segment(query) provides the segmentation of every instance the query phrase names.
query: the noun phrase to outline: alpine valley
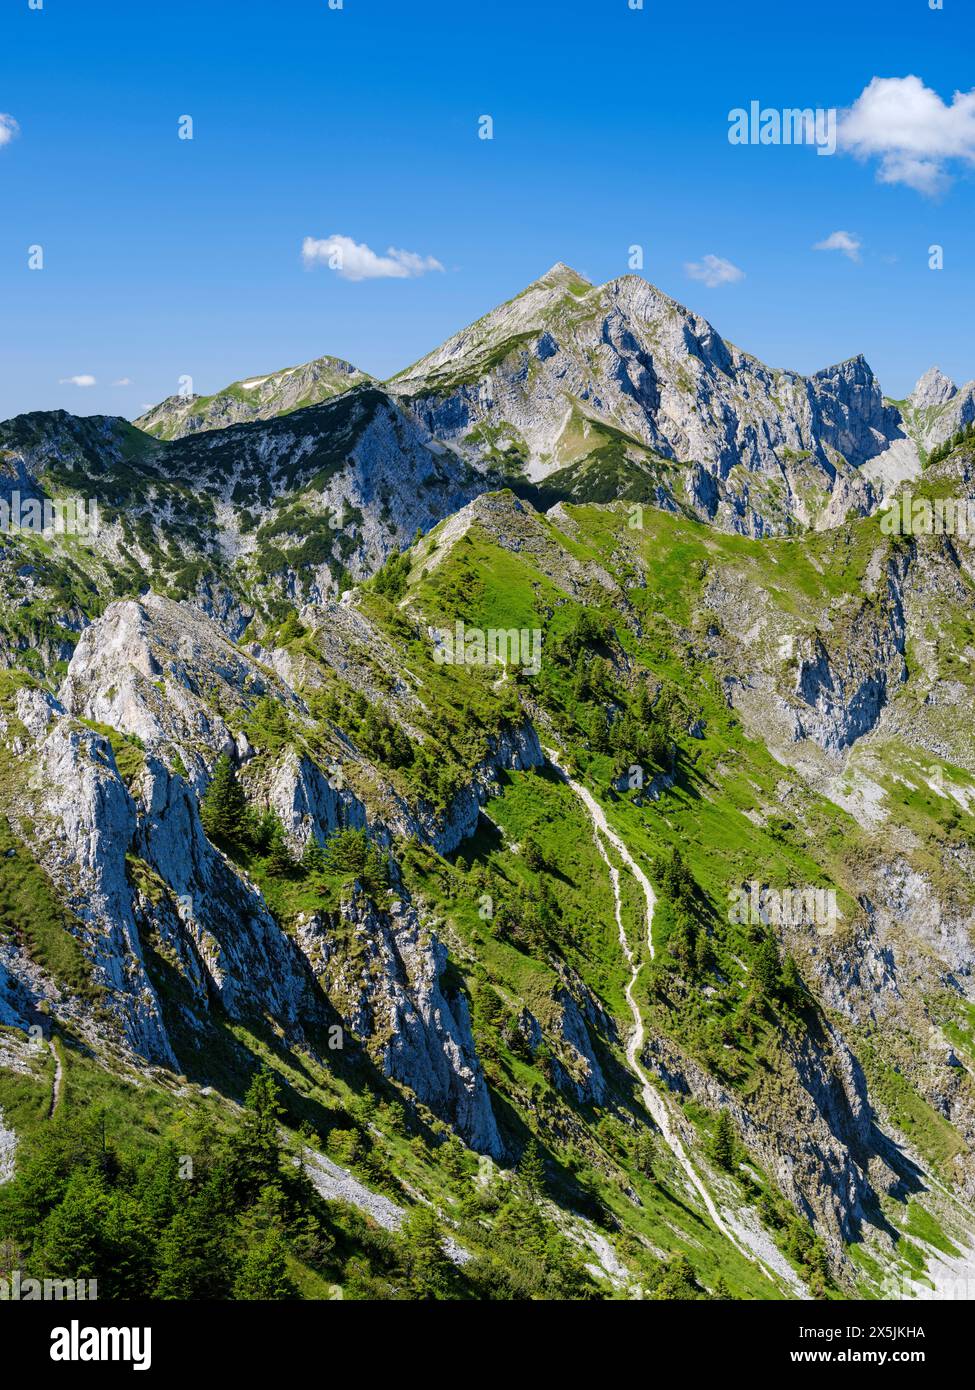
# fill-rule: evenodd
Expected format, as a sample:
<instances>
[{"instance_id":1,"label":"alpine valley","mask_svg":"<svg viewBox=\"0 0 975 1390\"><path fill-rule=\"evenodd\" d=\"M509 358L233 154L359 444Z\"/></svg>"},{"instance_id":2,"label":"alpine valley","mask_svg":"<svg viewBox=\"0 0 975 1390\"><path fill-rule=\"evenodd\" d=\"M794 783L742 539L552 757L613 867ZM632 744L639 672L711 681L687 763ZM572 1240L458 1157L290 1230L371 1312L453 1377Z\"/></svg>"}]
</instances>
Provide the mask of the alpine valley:
<instances>
[{"instance_id":1,"label":"alpine valley","mask_svg":"<svg viewBox=\"0 0 975 1390\"><path fill-rule=\"evenodd\" d=\"M94 1278L101 1298L792 1299L915 1298L975 1279L975 558L967 537L884 524L896 498L975 500L975 390L928 370L908 400L889 401L862 356L807 376L768 367L638 276L594 286L563 264L387 382L334 357L241 380L210 396L171 396L138 420L34 412L0 423L0 502L96 500L92 534L7 528L0 538L0 1276Z\"/></svg>"}]
</instances>

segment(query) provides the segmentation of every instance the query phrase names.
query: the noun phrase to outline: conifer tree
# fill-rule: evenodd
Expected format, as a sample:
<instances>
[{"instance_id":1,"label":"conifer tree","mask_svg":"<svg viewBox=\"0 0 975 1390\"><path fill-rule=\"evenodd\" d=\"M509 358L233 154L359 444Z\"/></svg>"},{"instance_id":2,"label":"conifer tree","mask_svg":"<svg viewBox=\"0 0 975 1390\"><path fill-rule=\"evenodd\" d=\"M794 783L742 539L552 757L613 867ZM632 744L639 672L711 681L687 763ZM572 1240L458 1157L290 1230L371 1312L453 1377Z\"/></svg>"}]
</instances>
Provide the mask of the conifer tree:
<instances>
[{"instance_id":1,"label":"conifer tree","mask_svg":"<svg viewBox=\"0 0 975 1390\"><path fill-rule=\"evenodd\" d=\"M712 969L714 962L714 953L710 939L706 931L702 928L698 932L695 944L694 953L695 968L699 974L705 974Z\"/></svg>"},{"instance_id":2,"label":"conifer tree","mask_svg":"<svg viewBox=\"0 0 975 1390\"><path fill-rule=\"evenodd\" d=\"M422 1298L436 1298L442 1295L447 1287L450 1271L449 1261L442 1248L442 1236L436 1216L429 1207L418 1205L410 1210L401 1228L411 1296Z\"/></svg>"},{"instance_id":3,"label":"conifer tree","mask_svg":"<svg viewBox=\"0 0 975 1390\"><path fill-rule=\"evenodd\" d=\"M293 872L295 863L286 839L283 826L280 821L276 819L271 835L266 855L268 871L274 876L283 877Z\"/></svg>"},{"instance_id":4,"label":"conifer tree","mask_svg":"<svg viewBox=\"0 0 975 1390\"><path fill-rule=\"evenodd\" d=\"M205 831L213 839L232 843L240 841L243 837L247 813L246 800L229 757L223 753L216 762L211 781L201 801L200 814Z\"/></svg>"},{"instance_id":5,"label":"conifer tree","mask_svg":"<svg viewBox=\"0 0 975 1390\"><path fill-rule=\"evenodd\" d=\"M736 1137L734 1126L727 1111L722 1109L718 1114L710 1148L710 1156L718 1166L727 1171L733 1171L735 1163Z\"/></svg>"},{"instance_id":6,"label":"conifer tree","mask_svg":"<svg viewBox=\"0 0 975 1390\"><path fill-rule=\"evenodd\" d=\"M545 866L545 861L543 853L537 841L529 834L522 843L522 852L526 866L533 871L541 871Z\"/></svg>"},{"instance_id":7,"label":"conifer tree","mask_svg":"<svg viewBox=\"0 0 975 1390\"><path fill-rule=\"evenodd\" d=\"M573 684L572 691L574 699L582 704L590 699L592 692L590 684L586 652L581 647L576 657L573 675Z\"/></svg>"},{"instance_id":8,"label":"conifer tree","mask_svg":"<svg viewBox=\"0 0 975 1390\"><path fill-rule=\"evenodd\" d=\"M267 1067L262 1067L253 1078L246 1095L240 1128L234 1138L234 1147L241 1184L245 1190L255 1195L263 1186L278 1182L280 1174L281 1146L278 1130L284 1112L279 1100L278 1087L273 1075Z\"/></svg>"},{"instance_id":9,"label":"conifer tree","mask_svg":"<svg viewBox=\"0 0 975 1390\"><path fill-rule=\"evenodd\" d=\"M324 872L326 866L325 851L313 834L309 838L302 854L301 865L306 872L318 874Z\"/></svg>"},{"instance_id":10,"label":"conifer tree","mask_svg":"<svg viewBox=\"0 0 975 1390\"><path fill-rule=\"evenodd\" d=\"M226 1240L227 1218L215 1189L209 1185L192 1199L176 1215L163 1233L158 1248L159 1276L154 1295L161 1299L219 1299L228 1297L233 1281L234 1263Z\"/></svg>"},{"instance_id":11,"label":"conifer tree","mask_svg":"<svg viewBox=\"0 0 975 1390\"><path fill-rule=\"evenodd\" d=\"M90 1169L77 1169L70 1177L62 1199L45 1220L42 1236L44 1257L47 1268L58 1273L69 1272L72 1278L91 1278L100 1275L103 1252L102 1230L108 1208L108 1200L101 1177Z\"/></svg>"},{"instance_id":12,"label":"conifer tree","mask_svg":"<svg viewBox=\"0 0 975 1390\"><path fill-rule=\"evenodd\" d=\"M635 1159L638 1170L645 1176L651 1179L655 1178L654 1163L654 1153L653 1142L648 1133L642 1132L637 1139Z\"/></svg>"},{"instance_id":13,"label":"conifer tree","mask_svg":"<svg viewBox=\"0 0 975 1390\"><path fill-rule=\"evenodd\" d=\"M679 910L677 914L675 925L668 941L668 949L673 958L684 967L689 967L695 958L695 953L697 930L696 925L693 920L686 912Z\"/></svg>"},{"instance_id":14,"label":"conifer tree","mask_svg":"<svg viewBox=\"0 0 975 1390\"><path fill-rule=\"evenodd\" d=\"M249 1246L242 1260L234 1285L234 1298L247 1300L283 1300L297 1297L297 1291L287 1273L287 1247L282 1234L278 1229L272 1227L265 1231L259 1240Z\"/></svg>"},{"instance_id":15,"label":"conifer tree","mask_svg":"<svg viewBox=\"0 0 975 1390\"><path fill-rule=\"evenodd\" d=\"M525 1147L518 1166L518 1174L526 1193L533 1202L537 1202L544 1192L546 1183L545 1165L536 1141L532 1139Z\"/></svg>"},{"instance_id":16,"label":"conifer tree","mask_svg":"<svg viewBox=\"0 0 975 1390\"><path fill-rule=\"evenodd\" d=\"M774 996L780 988L781 973L778 949L775 941L771 935L766 934L759 945L756 955L754 971L757 982L765 995Z\"/></svg>"}]
</instances>

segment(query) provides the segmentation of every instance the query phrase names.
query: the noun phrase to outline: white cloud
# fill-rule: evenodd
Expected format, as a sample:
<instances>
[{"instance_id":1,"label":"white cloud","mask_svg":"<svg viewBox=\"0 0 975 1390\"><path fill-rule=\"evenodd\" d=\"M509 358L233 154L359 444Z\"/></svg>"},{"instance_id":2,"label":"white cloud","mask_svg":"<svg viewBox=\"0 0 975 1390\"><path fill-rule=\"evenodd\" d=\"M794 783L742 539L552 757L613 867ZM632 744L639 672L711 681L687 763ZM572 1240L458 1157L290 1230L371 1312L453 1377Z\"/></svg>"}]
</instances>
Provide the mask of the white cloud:
<instances>
[{"instance_id":1,"label":"white cloud","mask_svg":"<svg viewBox=\"0 0 975 1390\"><path fill-rule=\"evenodd\" d=\"M815 244L813 249L819 251L838 251L854 262L859 262L862 245L862 241L856 234L841 230L836 230L825 239Z\"/></svg>"},{"instance_id":2,"label":"white cloud","mask_svg":"<svg viewBox=\"0 0 975 1390\"><path fill-rule=\"evenodd\" d=\"M727 260L712 254L707 254L698 262L685 263L685 270L690 278L700 281L710 287L716 287L723 284L737 282L744 278L744 272Z\"/></svg>"},{"instance_id":3,"label":"white cloud","mask_svg":"<svg viewBox=\"0 0 975 1390\"><path fill-rule=\"evenodd\" d=\"M953 159L975 165L975 89L967 93L955 92L950 105L914 75L901 78L873 78L850 109L842 112L838 129L838 147L864 160L875 156L881 160L876 176L880 182L906 185L929 196L945 190L953 180L948 166Z\"/></svg>"},{"instance_id":4,"label":"white cloud","mask_svg":"<svg viewBox=\"0 0 975 1390\"><path fill-rule=\"evenodd\" d=\"M113 381L112 385L116 387L125 387L133 385L131 378L124 377Z\"/></svg>"},{"instance_id":5,"label":"white cloud","mask_svg":"<svg viewBox=\"0 0 975 1390\"><path fill-rule=\"evenodd\" d=\"M357 243L349 237L336 234L323 239L305 238L302 245L302 256L306 266L324 264L345 279L352 281L379 278L412 278L430 271L444 271L443 265L434 258L390 247L384 255L379 255L364 243Z\"/></svg>"},{"instance_id":6,"label":"white cloud","mask_svg":"<svg viewBox=\"0 0 975 1390\"><path fill-rule=\"evenodd\" d=\"M19 133L20 128L18 123L11 115L4 113L0 113L0 148L11 142Z\"/></svg>"},{"instance_id":7,"label":"white cloud","mask_svg":"<svg viewBox=\"0 0 975 1390\"><path fill-rule=\"evenodd\" d=\"M87 374L80 374L60 379L58 384L71 384L80 387L91 387L96 385L96 379L93 375Z\"/></svg>"}]
</instances>

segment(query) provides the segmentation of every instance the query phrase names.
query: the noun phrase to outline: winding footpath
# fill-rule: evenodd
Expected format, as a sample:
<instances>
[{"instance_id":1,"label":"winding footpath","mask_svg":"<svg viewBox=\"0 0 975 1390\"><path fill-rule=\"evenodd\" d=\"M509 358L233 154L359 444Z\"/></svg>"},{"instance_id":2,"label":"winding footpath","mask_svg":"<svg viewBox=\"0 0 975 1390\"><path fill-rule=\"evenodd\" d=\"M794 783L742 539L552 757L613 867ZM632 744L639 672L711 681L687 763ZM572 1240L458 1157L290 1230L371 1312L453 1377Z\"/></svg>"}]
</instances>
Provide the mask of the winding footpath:
<instances>
[{"instance_id":1,"label":"winding footpath","mask_svg":"<svg viewBox=\"0 0 975 1390\"><path fill-rule=\"evenodd\" d=\"M645 1035L645 1022L633 992L642 965L629 943L623 922L619 870L612 864L605 845L610 844L641 887L646 905L646 941L650 959L654 958L652 928L656 899L652 885L621 839L610 827L603 810L588 790L569 776L551 749L544 749L547 759L559 776L585 806L593 827L593 841L608 870L614 895L614 908L621 949L630 968L630 978L624 992L634 1023L625 1051L628 1065L640 1084L643 1103L684 1174L701 1199L715 1227L745 1258L758 1265L773 1283L786 1282L797 1297L809 1298L808 1292L789 1264L760 1229L751 1229L737 1222L735 1231L719 1210L692 1163L680 1138L673 1127L666 1103L651 1081L640 1061Z\"/></svg>"}]
</instances>

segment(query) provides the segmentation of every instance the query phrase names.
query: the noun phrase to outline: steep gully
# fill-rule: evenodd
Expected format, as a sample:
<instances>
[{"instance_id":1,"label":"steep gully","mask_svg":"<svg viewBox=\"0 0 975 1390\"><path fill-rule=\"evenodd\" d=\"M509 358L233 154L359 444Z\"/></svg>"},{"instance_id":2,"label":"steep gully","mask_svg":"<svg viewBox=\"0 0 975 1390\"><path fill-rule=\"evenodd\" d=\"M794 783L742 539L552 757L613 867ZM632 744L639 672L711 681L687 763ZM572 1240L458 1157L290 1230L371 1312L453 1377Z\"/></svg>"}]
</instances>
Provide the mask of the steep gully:
<instances>
[{"instance_id":1,"label":"steep gully","mask_svg":"<svg viewBox=\"0 0 975 1390\"><path fill-rule=\"evenodd\" d=\"M716 1228L743 1256L759 1266L774 1283L785 1282L793 1294L801 1299L810 1297L807 1289L763 1231L750 1228L727 1213L722 1215L693 1165L671 1122L666 1103L641 1065L640 1056L645 1036L645 1023L633 993L642 964L629 944L622 917L619 870L612 863L606 849L606 843L610 844L639 884L646 902L646 939L650 959L654 957L652 927L656 898L650 882L621 839L611 828L602 809L587 789L571 778L551 749L544 749L547 759L558 775L583 804L592 823L594 843L609 872L614 898L614 909L621 948L631 971L625 994L634 1023L626 1048L627 1063L640 1084L643 1103L689 1182L698 1194Z\"/></svg>"}]
</instances>

